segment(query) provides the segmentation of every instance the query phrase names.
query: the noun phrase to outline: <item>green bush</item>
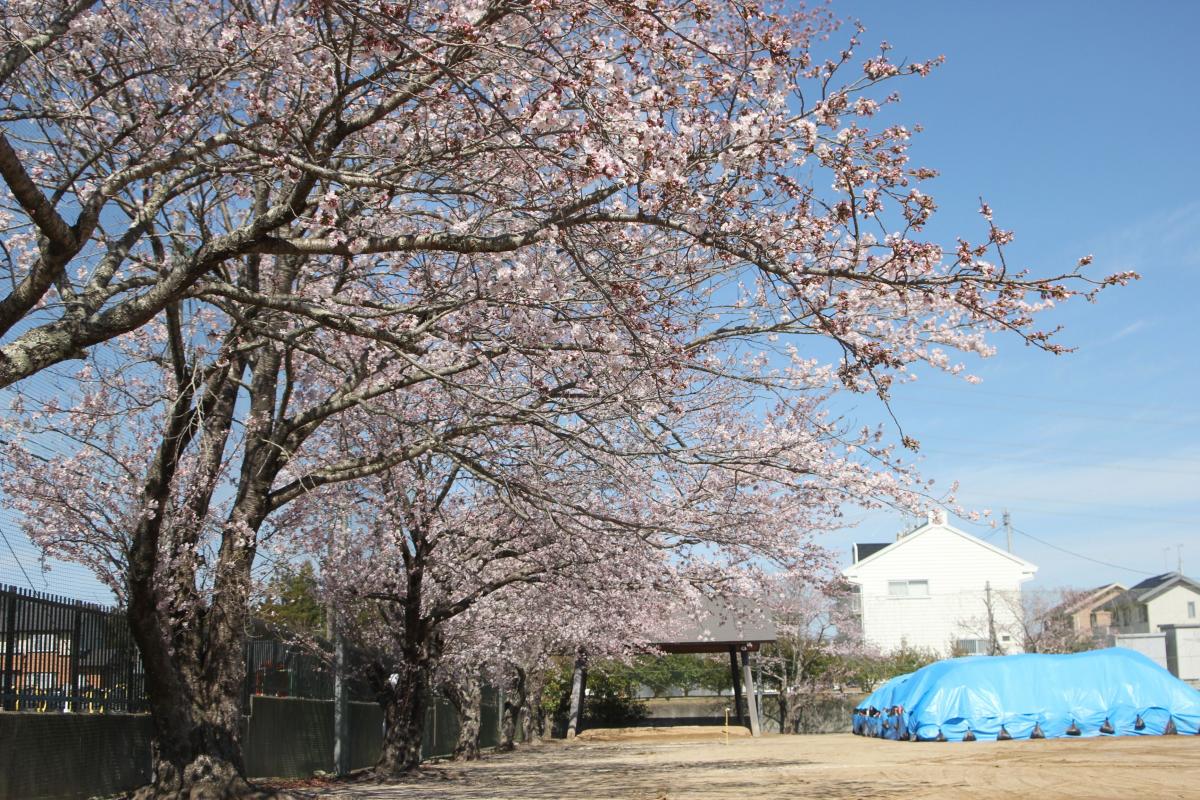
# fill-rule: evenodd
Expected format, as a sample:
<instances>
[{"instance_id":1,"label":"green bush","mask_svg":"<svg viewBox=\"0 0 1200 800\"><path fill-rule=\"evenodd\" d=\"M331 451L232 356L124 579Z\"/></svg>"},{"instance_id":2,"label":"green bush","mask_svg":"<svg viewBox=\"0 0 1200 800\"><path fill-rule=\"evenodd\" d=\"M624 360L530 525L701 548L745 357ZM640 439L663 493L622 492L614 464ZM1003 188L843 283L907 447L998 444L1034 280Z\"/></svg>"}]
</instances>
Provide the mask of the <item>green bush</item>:
<instances>
[{"instance_id":1,"label":"green bush","mask_svg":"<svg viewBox=\"0 0 1200 800\"><path fill-rule=\"evenodd\" d=\"M636 697L638 682L631 667L618 661L599 661L589 665L587 679L587 696L584 705L584 727L620 727L634 724L648 716L646 705ZM569 713L573 673L573 663L569 660L562 660L549 673L543 695L543 711L553 718L555 730L565 730Z\"/></svg>"}]
</instances>

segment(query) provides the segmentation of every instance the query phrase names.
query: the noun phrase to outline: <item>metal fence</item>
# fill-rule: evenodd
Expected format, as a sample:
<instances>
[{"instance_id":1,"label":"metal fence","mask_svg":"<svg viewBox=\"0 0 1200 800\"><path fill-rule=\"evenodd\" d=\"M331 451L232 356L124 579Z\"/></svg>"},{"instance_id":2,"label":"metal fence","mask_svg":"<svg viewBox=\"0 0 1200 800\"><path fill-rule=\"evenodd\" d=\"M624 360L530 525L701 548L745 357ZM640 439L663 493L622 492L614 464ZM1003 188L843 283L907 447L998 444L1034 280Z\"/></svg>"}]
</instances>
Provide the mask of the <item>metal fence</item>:
<instances>
[{"instance_id":1,"label":"metal fence","mask_svg":"<svg viewBox=\"0 0 1200 800\"><path fill-rule=\"evenodd\" d=\"M102 606L13 587L0 587L0 707L8 711L137 712L145 710L144 672L124 615Z\"/></svg>"},{"instance_id":2,"label":"metal fence","mask_svg":"<svg viewBox=\"0 0 1200 800\"><path fill-rule=\"evenodd\" d=\"M8 586L0 586L0 706L3 710L61 712L141 712L147 710L144 669L125 616L122 610ZM242 695L247 709L252 695L326 700L333 699L333 676L327 660L304 645L284 641L266 626L254 624L245 645L246 676ZM356 681L350 681L349 692L352 699L373 700L370 690Z\"/></svg>"},{"instance_id":3,"label":"metal fence","mask_svg":"<svg viewBox=\"0 0 1200 800\"><path fill-rule=\"evenodd\" d=\"M301 646L284 642L261 631L254 631L245 646L246 674L243 697L245 708L249 709L249 698L253 695L327 700L333 698L333 672L324 660Z\"/></svg>"}]
</instances>

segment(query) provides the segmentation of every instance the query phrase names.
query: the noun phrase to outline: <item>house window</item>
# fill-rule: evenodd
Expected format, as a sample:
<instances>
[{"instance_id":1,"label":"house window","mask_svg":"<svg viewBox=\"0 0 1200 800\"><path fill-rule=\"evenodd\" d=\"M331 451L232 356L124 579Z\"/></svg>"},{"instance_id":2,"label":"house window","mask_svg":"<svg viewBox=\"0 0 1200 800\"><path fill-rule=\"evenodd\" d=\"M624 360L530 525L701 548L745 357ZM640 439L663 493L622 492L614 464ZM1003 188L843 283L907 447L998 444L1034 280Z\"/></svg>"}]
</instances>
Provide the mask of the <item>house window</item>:
<instances>
[{"instance_id":1,"label":"house window","mask_svg":"<svg viewBox=\"0 0 1200 800\"><path fill-rule=\"evenodd\" d=\"M985 639L960 639L956 641L956 651L965 655L986 655L989 651L989 640Z\"/></svg>"},{"instance_id":2,"label":"house window","mask_svg":"<svg viewBox=\"0 0 1200 800\"><path fill-rule=\"evenodd\" d=\"M1139 607L1140 619L1141 622L1148 622L1148 606L1143 605Z\"/></svg>"},{"instance_id":3,"label":"house window","mask_svg":"<svg viewBox=\"0 0 1200 800\"><path fill-rule=\"evenodd\" d=\"M1187 604L1187 615L1190 620L1196 618L1196 603L1193 601L1189 601Z\"/></svg>"},{"instance_id":4,"label":"house window","mask_svg":"<svg viewBox=\"0 0 1200 800\"><path fill-rule=\"evenodd\" d=\"M898 598L911 597L929 597L929 589L928 580L903 580L901 581L888 581L888 593L890 597Z\"/></svg>"}]
</instances>

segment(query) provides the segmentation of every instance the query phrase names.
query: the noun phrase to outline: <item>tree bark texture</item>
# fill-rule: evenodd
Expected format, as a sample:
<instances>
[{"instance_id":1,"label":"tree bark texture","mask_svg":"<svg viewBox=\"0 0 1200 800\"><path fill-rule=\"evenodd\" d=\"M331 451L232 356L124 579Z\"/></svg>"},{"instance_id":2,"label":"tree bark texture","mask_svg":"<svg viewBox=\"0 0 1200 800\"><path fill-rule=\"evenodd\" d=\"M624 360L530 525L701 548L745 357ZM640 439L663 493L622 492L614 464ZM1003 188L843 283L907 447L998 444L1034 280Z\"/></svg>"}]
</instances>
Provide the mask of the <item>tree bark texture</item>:
<instances>
[{"instance_id":1,"label":"tree bark texture","mask_svg":"<svg viewBox=\"0 0 1200 800\"><path fill-rule=\"evenodd\" d=\"M421 750L427 709L432 690L432 677L440 655L440 640L436 632L421 624L407 629L415 631L414 635L407 637L400 662L377 663L372 682L384 714L385 728L380 754L373 771L378 779L387 780L399 778L419 768L422 758ZM419 613L419 579L415 584L415 591L405 610L414 617Z\"/></svg>"},{"instance_id":2,"label":"tree bark texture","mask_svg":"<svg viewBox=\"0 0 1200 800\"><path fill-rule=\"evenodd\" d=\"M504 693L504 700L501 712L501 731L499 749L504 750L512 750L515 746L518 731L520 727L521 716L525 709L527 692L526 675L523 669L517 668L507 686Z\"/></svg>"},{"instance_id":3,"label":"tree bark texture","mask_svg":"<svg viewBox=\"0 0 1200 800\"><path fill-rule=\"evenodd\" d=\"M523 706L520 713L523 741L528 744L540 744L545 734L545 715L542 708L542 701L545 682L542 670L532 670L525 673L526 677L527 689Z\"/></svg>"},{"instance_id":4,"label":"tree bark texture","mask_svg":"<svg viewBox=\"0 0 1200 800\"><path fill-rule=\"evenodd\" d=\"M385 780L401 777L418 768L421 762L421 748L424 726L429 679L429 667L420 665L411 665L400 669L395 682L389 685L389 689L378 696L384 715L384 733L379 757L374 768L376 777Z\"/></svg>"},{"instance_id":5,"label":"tree bark texture","mask_svg":"<svg viewBox=\"0 0 1200 800\"><path fill-rule=\"evenodd\" d=\"M446 694L456 712L459 725L458 737L453 753L454 760L477 760L480 754L481 710L481 683L478 673L472 671L462 677L446 682Z\"/></svg>"},{"instance_id":6,"label":"tree bark texture","mask_svg":"<svg viewBox=\"0 0 1200 800\"><path fill-rule=\"evenodd\" d=\"M138 793L139 798L185 798L199 800L253 796L254 792L245 778L241 739L242 699L245 678L244 639L248 617L249 569L252 553L230 551L219 561L217 582L222 588L207 607L195 609L188 626L173 625L151 601L158 592L132 591L129 612L130 627L143 655L147 694L153 723L153 782Z\"/></svg>"}]
</instances>

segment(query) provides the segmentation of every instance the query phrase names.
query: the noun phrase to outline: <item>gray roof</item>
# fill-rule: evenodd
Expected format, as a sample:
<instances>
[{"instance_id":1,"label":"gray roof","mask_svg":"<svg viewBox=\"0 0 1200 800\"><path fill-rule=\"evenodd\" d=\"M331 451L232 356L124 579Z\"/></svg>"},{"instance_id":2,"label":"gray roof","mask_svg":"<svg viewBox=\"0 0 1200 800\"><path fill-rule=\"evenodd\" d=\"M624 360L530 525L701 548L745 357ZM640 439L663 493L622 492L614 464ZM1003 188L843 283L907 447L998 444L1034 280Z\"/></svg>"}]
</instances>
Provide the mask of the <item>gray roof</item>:
<instances>
[{"instance_id":1,"label":"gray roof","mask_svg":"<svg viewBox=\"0 0 1200 800\"><path fill-rule=\"evenodd\" d=\"M1158 594L1179 583L1183 583L1200 592L1200 583L1176 571L1165 573L1148 578L1131 587L1129 591L1138 602L1145 602Z\"/></svg>"},{"instance_id":2,"label":"gray roof","mask_svg":"<svg viewBox=\"0 0 1200 800\"><path fill-rule=\"evenodd\" d=\"M776 626L763 609L745 599L713 598L705 597L700 600L700 608L682 608L678 615L668 623L666 632L661 633L662 639L652 644L667 652L722 652L731 648L754 651L762 644L777 641Z\"/></svg>"},{"instance_id":3,"label":"gray roof","mask_svg":"<svg viewBox=\"0 0 1200 800\"><path fill-rule=\"evenodd\" d=\"M852 552L853 563L857 563L862 560L885 548L890 546L894 542L886 542L884 543L854 543Z\"/></svg>"},{"instance_id":4,"label":"gray roof","mask_svg":"<svg viewBox=\"0 0 1200 800\"><path fill-rule=\"evenodd\" d=\"M1178 572L1167 572L1147 578L1104 603L1101 608L1112 609L1134 603L1145 603L1176 585L1181 584L1191 587L1195 591L1200 593L1200 583Z\"/></svg>"}]
</instances>

